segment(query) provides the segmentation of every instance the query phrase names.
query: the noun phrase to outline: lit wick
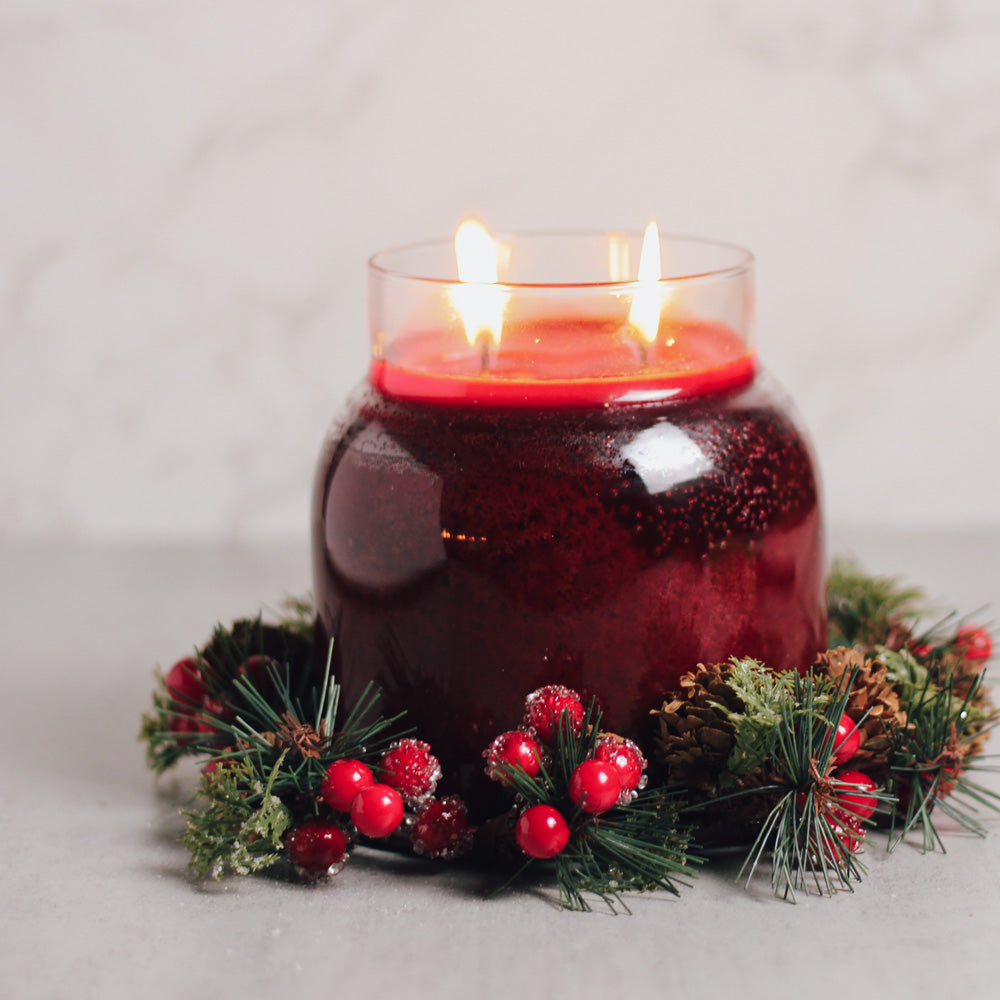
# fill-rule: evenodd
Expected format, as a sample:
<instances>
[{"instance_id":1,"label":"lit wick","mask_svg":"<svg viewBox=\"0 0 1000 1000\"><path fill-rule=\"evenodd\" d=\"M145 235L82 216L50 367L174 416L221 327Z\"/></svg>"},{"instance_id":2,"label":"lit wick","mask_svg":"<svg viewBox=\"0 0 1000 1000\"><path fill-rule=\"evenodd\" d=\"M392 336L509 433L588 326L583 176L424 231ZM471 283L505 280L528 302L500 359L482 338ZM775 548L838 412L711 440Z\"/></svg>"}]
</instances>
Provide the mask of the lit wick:
<instances>
[{"instance_id":1,"label":"lit wick","mask_svg":"<svg viewBox=\"0 0 1000 1000\"><path fill-rule=\"evenodd\" d=\"M636 286L628 318L629 329L633 331L641 367L647 368L649 363L649 348L657 339L663 302L663 291L660 285L661 269L659 234L655 220L651 220L645 230L638 268Z\"/></svg>"},{"instance_id":2,"label":"lit wick","mask_svg":"<svg viewBox=\"0 0 1000 1000\"><path fill-rule=\"evenodd\" d=\"M455 251L459 283L450 289L451 299L462 320L469 344L474 347L479 343L481 372L486 373L490 371L492 347L500 342L503 314L507 293L498 283L498 247L485 226L474 220L466 220L458 228L455 235Z\"/></svg>"}]
</instances>

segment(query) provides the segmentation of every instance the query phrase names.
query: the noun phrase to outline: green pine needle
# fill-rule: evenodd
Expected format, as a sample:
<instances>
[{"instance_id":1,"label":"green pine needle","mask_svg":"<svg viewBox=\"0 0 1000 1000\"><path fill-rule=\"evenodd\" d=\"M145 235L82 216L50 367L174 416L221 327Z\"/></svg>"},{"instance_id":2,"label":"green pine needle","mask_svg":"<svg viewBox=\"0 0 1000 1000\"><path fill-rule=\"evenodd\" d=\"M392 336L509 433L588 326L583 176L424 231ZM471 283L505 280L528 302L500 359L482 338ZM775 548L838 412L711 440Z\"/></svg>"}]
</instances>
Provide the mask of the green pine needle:
<instances>
[{"instance_id":1,"label":"green pine needle","mask_svg":"<svg viewBox=\"0 0 1000 1000\"><path fill-rule=\"evenodd\" d=\"M902 804L892 810L889 850L893 849L913 832L919 832L922 851L945 850L945 845L934 823L933 814L938 810L969 832L984 837L987 831L974 815L984 808L996 812L1000 811L1000 795L974 782L968 772L994 770L968 758L968 747L996 723L996 713L987 714L981 707L982 674L974 676L963 698L956 695L956 674L950 671L936 685L927 674L921 688L907 704L907 726L894 726L890 736L893 781Z\"/></svg>"},{"instance_id":2,"label":"green pine needle","mask_svg":"<svg viewBox=\"0 0 1000 1000\"><path fill-rule=\"evenodd\" d=\"M283 859L283 836L293 821L289 810L272 791L284 757L272 768L270 778L265 786L247 760L220 765L203 776L199 794L208 802L207 808L182 811L187 823L187 831L181 840L191 854L189 865L198 878L210 877L218 881L227 870L243 875L266 869Z\"/></svg>"},{"instance_id":3,"label":"green pine needle","mask_svg":"<svg viewBox=\"0 0 1000 1000\"><path fill-rule=\"evenodd\" d=\"M919 614L924 595L920 589L902 586L897 579L890 577L874 577L863 572L851 561L839 559L834 562L827 583L827 601L829 625L829 646L876 645L886 643L895 622L905 618L914 618Z\"/></svg>"},{"instance_id":4,"label":"green pine needle","mask_svg":"<svg viewBox=\"0 0 1000 1000\"><path fill-rule=\"evenodd\" d=\"M591 910L590 897L596 897L612 912L628 912L621 894L661 889L677 895L679 881L694 876L701 859L691 855L690 830L680 825L681 802L677 792L661 787L643 790L628 806L617 806L594 818L569 799L570 777L582 761L592 758L600 733L601 712L592 699L588 707L579 733L574 732L565 713L559 718L556 730L555 759L548 768L543 764L538 776L531 777L518 765L499 764L496 769L526 808L538 804L549 804L560 811L572 828L570 843L553 861L560 906L574 910ZM534 863L530 858L520 871Z\"/></svg>"}]
</instances>

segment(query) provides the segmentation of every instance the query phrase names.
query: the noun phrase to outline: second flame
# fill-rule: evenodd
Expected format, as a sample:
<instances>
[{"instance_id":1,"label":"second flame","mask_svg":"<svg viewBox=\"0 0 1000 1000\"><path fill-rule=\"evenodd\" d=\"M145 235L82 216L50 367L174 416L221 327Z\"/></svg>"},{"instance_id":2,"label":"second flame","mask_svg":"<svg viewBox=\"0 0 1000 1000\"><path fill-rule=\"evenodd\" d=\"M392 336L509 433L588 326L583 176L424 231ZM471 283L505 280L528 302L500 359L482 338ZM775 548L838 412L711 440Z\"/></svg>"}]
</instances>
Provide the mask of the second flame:
<instances>
[{"instance_id":1,"label":"second flame","mask_svg":"<svg viewBox=\"0 0 1000 1000\"><path fill-rule=\"evenodd\" d=\"M637 280L638 286L634 292L628 323L646 343L651 344L656 340L659 328L664 296L664 291L660 284L661 272L660 244L657 223L651 219L645 230L638 269Z\"/></svg>"},{"instance_id":2,"label":"second flame","mask_svg":"<svg viewBox=\"0 0 1000 1000\"><path fill-rule=\"evenodd\" d=\"M498 247L485 226L476 220L464 220L455 233L455 253L460 284L453 286L449 292L454 306L462 320L469 343L475 345L481 338L485 338L484 347L500 344L506 293L498 284Z\"/></svg>"}]
</instances>

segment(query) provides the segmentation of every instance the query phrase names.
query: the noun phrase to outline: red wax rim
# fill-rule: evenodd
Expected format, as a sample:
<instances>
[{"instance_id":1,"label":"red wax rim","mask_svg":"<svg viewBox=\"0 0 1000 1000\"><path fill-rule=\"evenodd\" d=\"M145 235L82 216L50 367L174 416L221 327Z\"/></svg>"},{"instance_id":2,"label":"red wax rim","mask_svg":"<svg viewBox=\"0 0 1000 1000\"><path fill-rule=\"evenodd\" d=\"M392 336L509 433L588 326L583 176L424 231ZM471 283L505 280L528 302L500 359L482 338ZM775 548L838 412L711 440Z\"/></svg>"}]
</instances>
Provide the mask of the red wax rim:
<instances>
[{"instance_id":1,"label":"red wax rim","mask_svg":"<svg viewBox=\"0 0 1000 1000\"><path fill-rule=\"evenodd\" d=\"M403 368L381 360L374 360L368 373L371 384L385 395L408 401L422 401L442 404L511 407L589 407L616 404L634 404L687 398L734 389L751 381L757 369L756 358L752 353L730 362L705 369L643 376L615 376L596 378L534 379L524 378L512 379L489 375L470 377L441 374Z\"/></svg>"},{"instance_id":2,"label":"red wax rim","mask_svg":"<svg viewBox=\"0 0 1000 1000\"><path fill-rule=\"evenodd\" d=\"M490 348L485 371L481 352L464 342L457 344L436 330L413 332L373 359L368 378L376 389L398 399L457 405L540 408L598 407L613 404L637 404L698 396L736 388L752 380L756 370L756 356L728 327L702 322L673 324L667 336L643 349L614 335L620 323L574 317L505 326L502 345Z\"/></svg>"}]
</instances>

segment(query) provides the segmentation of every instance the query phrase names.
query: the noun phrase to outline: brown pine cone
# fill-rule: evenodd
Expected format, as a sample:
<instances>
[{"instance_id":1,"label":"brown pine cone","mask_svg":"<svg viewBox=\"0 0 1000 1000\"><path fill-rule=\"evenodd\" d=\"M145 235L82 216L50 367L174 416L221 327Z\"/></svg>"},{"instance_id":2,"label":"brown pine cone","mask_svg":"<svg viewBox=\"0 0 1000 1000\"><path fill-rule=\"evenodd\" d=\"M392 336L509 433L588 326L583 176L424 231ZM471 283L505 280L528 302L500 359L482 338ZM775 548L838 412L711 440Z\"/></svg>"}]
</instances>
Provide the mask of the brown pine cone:
<instances>
[{"instance_id":1,"label":"brown pine cone","mask_svg":"<svg viewBox=\"0 0 1000 1000\"><path fill-rule=\"evenodd\" d=\"M693 791L715 791L719 775L725 766L735 741L735 728L719 705L723 705L734 711L743 711L745 706L726 681L733 669L729 664L699 665L697 669L680 678L679 687L662 706L650 713L658 720L659 730L654 753L655 760L664 768L668 782L683 785Z\"/></svg>"},{"instance_id":2,"label":"brown pine cone","mask_svg":"<svg viewBox=\"0 0 1000 1000\"><path fill-rule=\"evenodd\" d=\"M893 727L905 728L907 721L906 714L901 707L898 693L887 678L887 667L878 660L867 657L859 650L848 647L837 647L819 655L813 669L817 674L826 675L836 682L845 684L853 669L857 669L845 711L852 720L860 723L861 745L852 762L874 778L876 772L888 766L888 745L886 736Z\"/></svg>"}]
</instances>

